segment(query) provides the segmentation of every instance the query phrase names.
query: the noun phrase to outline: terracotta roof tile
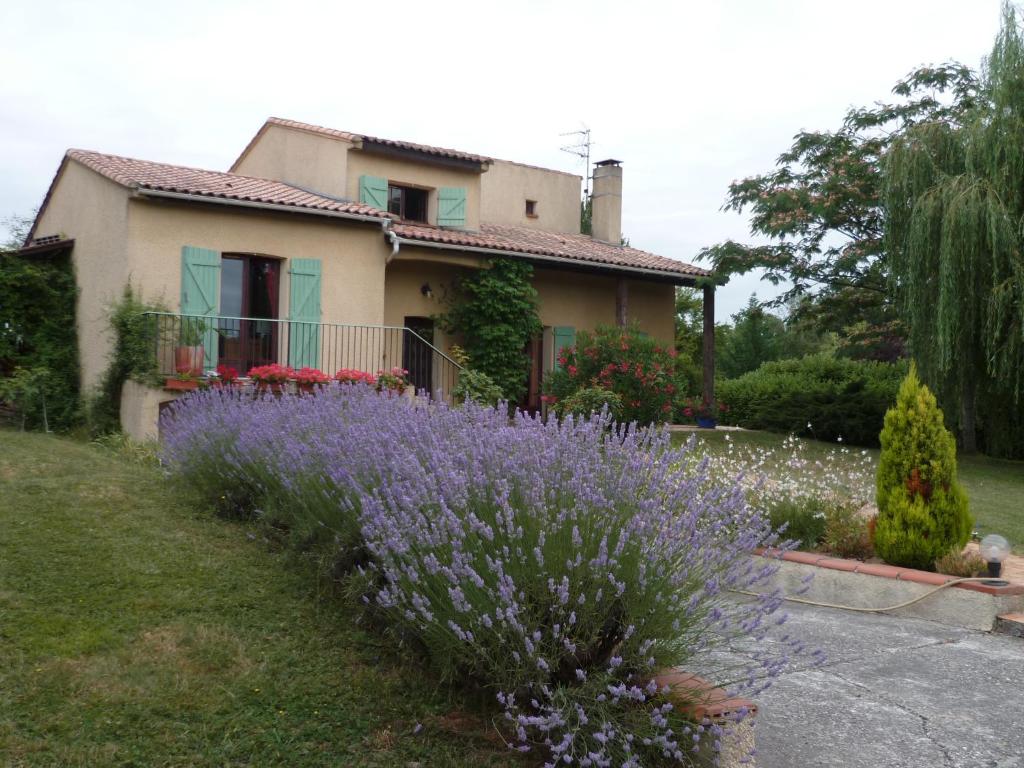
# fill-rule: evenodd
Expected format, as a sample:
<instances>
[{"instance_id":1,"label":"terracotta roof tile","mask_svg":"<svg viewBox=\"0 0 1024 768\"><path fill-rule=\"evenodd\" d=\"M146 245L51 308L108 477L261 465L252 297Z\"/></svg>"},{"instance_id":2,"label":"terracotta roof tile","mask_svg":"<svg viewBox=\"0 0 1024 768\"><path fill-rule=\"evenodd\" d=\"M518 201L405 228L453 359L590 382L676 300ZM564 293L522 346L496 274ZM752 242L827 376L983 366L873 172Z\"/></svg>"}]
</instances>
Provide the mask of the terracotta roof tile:
<instances>
[{"instance_id":1,"label":"terracotta roof tile","mask_svg":"<svg viewBox=\"0 0 1024 768\"><path fill-rule=\"evenodd\" d=\"M270 117L266 123L315 133L354 142L363 141L395 148L411 150L437 156L483 164L492 162L491 158L484 156L452 149L427 145L404 141L380 138L362 134L357 134L324 127L292 120Z\"/></svg>"},{"instance_id":2,"label":"terracotta roof tile","mask_svg":"<svg viewBox=\"0 0 1024 768\"><path fill-rule=\"evenodd\" d=\"M679 261L630 247L607 244L585 235L562 234L506 225L482 224L478 233L402 223L393 225L393 229L400 238L485 249L549 256L613 267L624 267L662 272L672 276L701 277L710 274L707 270Z\"/></svg>"},{"instance_id":3,"label":"terracotta roof tile","mask_svg":"<svg viewBox=\"0 0 1024 768\"><path fill-rule=\"evenodd\" d=\"M111 180L128 187L172 192L244 202L259 202L312 210L327 211L388 218L388 214L370 206L328 197L294 187L285 183L253 177L146 161L82 150L72 149L67 152L67 157L77 161Z\"/></svg>"}]
</instances>

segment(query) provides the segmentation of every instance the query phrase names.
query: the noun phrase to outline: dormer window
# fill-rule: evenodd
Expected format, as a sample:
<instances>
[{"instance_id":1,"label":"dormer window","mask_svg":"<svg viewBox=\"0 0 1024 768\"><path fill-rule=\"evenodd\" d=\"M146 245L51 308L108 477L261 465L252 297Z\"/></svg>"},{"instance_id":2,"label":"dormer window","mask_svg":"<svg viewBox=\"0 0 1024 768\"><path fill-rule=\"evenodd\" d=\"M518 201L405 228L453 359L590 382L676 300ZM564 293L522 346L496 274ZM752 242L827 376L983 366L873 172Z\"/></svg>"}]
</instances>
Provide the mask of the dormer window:
<instances>
[{"instance_id":1,"label":"dormer window","mask_svg":"<svg viewBox=\"0 0 1024 768\"><path fill-rule=\"evenodd\" d=\"M537 209L537 201L527 199L525 202L525 213L526 217L531 218L537 218L538 216L536 209Z\"/></svg>"},{"instance_id":2,"label":"dormer window","mask_svg":"<svg viewBox=\"0 0 1024 768\"><path fill-rule=\"evenodd\" d=\"M428 194L427 190L388 184L388 211L404 220L420 222L427 222L427 202Z\"/></svg>"}]
</instances>

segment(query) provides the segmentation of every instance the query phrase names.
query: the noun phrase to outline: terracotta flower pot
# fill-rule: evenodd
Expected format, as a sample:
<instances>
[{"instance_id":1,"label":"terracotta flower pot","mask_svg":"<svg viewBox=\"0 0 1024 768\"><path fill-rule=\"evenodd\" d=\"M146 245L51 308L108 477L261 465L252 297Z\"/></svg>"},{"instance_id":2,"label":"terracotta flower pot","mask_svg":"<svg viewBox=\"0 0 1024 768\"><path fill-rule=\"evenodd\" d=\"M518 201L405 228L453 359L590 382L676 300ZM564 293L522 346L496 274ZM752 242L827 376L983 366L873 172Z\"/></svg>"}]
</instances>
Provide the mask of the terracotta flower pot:
<instances>
[{"instance_id":1,"label":"terracotta flower pot","mask_svg":"<svg viewBox=\"0 0 1024 768\"><path fill-rule=\"evenodd\" d=\"M199 376L203 374L204 354L204 347L201 345L197 346L181 346L175 348L175 371L181 374L195 376Z\"/></svg>"},{"instance_id":2,"label":"terracotta flower pot","mask_svg":"<svg viewBox=\"0 0 1024 768\"><path fill-rule=\"evenodd\" d=\"M186 380L170 377L165 380L165 389L175 391L189 391L197 389L199 385L199 382L195 380Z\"/></svg>"},{"instance_id":3,"label":"terracotta flower pot","mask_svg":"<svg viewBox=\"0 0 1024 768\"><path fill-rule=\"evenodd\" d=\"M275 396L282 396L284 385L282 382L276 382L256 381L256 392L259 396L269 391L269 392Z\"/></svg>"}]
</instances>

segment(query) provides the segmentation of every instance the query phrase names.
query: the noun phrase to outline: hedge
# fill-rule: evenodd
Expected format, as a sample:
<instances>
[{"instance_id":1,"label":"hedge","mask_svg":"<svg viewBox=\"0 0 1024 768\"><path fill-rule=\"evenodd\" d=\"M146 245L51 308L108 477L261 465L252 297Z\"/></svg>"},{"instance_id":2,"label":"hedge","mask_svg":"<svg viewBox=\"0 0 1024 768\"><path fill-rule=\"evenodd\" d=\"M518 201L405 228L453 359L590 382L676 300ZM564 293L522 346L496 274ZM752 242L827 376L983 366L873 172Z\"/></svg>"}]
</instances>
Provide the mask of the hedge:
<instances>
[{"instance_id":1,"label":"hedge","mask_svg":"<svg viewBox=\"0 0 1024 768\"><path fill-rule=\"evenodd\" d=\"M894 403L900 383L907 371L906 363L888 363L837 358L827 355L815 355L802 358L765 363L759 368L735 379L718 381L716 385L717 398L728 405L729 413L725 421L747 428L802 435L830 441L840 440L853 445L878 446L886 410Z\"/></svg>"}]
</instances>

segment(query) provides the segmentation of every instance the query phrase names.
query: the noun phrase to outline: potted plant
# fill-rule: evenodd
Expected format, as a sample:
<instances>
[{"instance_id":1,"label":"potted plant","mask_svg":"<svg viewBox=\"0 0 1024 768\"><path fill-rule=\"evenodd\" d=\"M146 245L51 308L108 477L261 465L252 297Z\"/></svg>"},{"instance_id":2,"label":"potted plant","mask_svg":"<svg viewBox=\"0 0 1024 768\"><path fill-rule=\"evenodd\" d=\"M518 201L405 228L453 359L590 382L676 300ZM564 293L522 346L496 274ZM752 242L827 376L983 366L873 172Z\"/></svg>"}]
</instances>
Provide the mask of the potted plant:
<instances>
[{"instance_id":1,"label":"potted plant","mask_svg":"<svg viewBox=\"0 0 1024 768\"><path fill-rule=\"evenodd\" d=\"M216 367L216 378L211 382L214 387L232 388L237 385L239 377L238 371L233 367L221 364Z\"/></svg>"},{"instance_id":2,"label":"potted plant","mask_svg":"<svg viewBox=\"0 0 1024 768\"><path fill-rule=\"evenodd\" d=\"M205 382L198 376L187 371L180 371L175 377L167 377L164 385L166 390L177 391L191 391L205 386Z\"/></svg>"},{"instance_id":3,"label":"potted plant","mask_svg":"<svg viewBox=\"0 0 1024 768\"><path fill-rule=\"evenodd\" d=\"M341 384L352 384L361 383L373 386L377 386L377 378L374 374L354 369L343 368L336 372L334 379Z\"/></svg>"},{"instance_id":4,"label":"potted plant","mask_svg":"<svg viewBox=\"0 0 1024 768\"><path fill-rule=\"evenodd\" d=\"M699 400L693 399L688 399L683 409L683 416L695 419L697 426L701 428L714 429L717 424L717 417L729 410L724 403L713 403L703 399Z\"/></svg>"},{"instance_id":5,"label":"potted plant","mask_svg":"<svg viewBox=\"0 0 1024 768\"><path fill-rule=\"evenodd\" d=\"M205 355L203 343L204 335L209 328L206 322L197 318L183 318L175 352L175 371L179 374L195 377L202 375Z\"/></svg>"},{"instance_id":6,"label":"potted plant","mask_svg":"<svg viewBox=\"0 0 1024 768\"><path fill-rule=\"evenodd\" d=\"M311 394L317 389L321 388L330 381L330 377L318 369L308 367L304 367L293 374L296 382L299 392Z\"/></svg>"},{"instance_id":7,"label":"potted plant","mask_svg":"<svg viewBox=\"0 0 1024 768\"><path fill-rule=\"evenodd\" d=\"M275 395L280 395L283 391L283 387L294 374L293 370L289 367L275 363L251 368L248 373L249 378L255 383L257 395L269 391Z\"/></svg>"},{"instance_id":8,"label":"potted plant","mask_svg":"<svg viewBox=\"0 0 1024 768\"><path fill-rule=\"evenodd\" d=\"M398 367L394 367L387 371L383 370L379 370L377 374L376 384L378 392L401 393L410 385L407 379L408 374L408 370Z\"/></svg>"}]
</instances>

